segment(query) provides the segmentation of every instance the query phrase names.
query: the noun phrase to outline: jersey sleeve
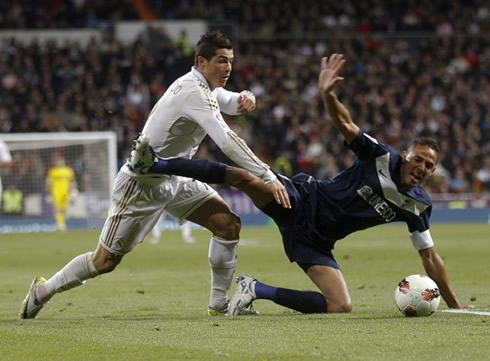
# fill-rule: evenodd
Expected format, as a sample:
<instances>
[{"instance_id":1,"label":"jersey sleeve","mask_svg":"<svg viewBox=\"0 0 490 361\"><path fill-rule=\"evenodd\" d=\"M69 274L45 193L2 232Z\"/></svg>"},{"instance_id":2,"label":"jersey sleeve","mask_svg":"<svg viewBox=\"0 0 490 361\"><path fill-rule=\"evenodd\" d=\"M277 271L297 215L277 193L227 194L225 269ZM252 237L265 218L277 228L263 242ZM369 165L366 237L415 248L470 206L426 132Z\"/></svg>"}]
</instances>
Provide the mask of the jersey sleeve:
<instances>
[{"instance_id":1,"label":"jersey sleeve","mask_svg":"<svg viewBox=\"0 0 490 361\"><path fill-rule=\"evenodd\" d=\"M219 105L221 111L226 114L231 115L237 115L241 114L237 111L238 107L238 100L241 95L247 94L255 98L253 94L249 91L245 90L239 93L229 91L223 88L219 87L214 92Z\"/></svg>"},{"instance_id":2,"label":"jersey sleeve","mask_svg":"<svg viewBox=\"0 0 490 361\"><path fill-rule=\"evenodd\" d=\"M412 219L408 220L407 223L409 230L411 239L414 246L416 250L419 250L431 247L434 245L429 231L429 220L432 208L430 206L423 212L417 216L414 215Z\"/></svg>"},{"instance_id":3,"label":"jersey sleeve","mask_svg":"<svg viewBox=\"0 0 490 361\"><path fill-rule=\"evenodd\" d=\"M389 150L385 144L379 143L376 139L361 130L356 137L352 142L347 145L356 155L359 159L366 159L378 156L387 153Z\"/></svg>"},{"instance_id":4,"label":"jersey sleeve","mask_svg":"<svg viewBox=\"0 0 490 361\"><path fill-rule=\"evenodd\" d=\"M194 119L205 131L224 153L227 156L240 167L259 177L268 183L276 179L276 175L271 171L270 167L261 161L250 149L244 140L239 137L235 132L231 130L224 120L220 112L220 109L214 100L214 97L208 89L200 88L187 99L186 114L190 119Z\"/></svg>"},{"instance_id":5,"label":"jersey sleeve","mask_svg":"<svg viewBox=\"0 0 490 361\"><path fill-rule=\"evenodd\" d=\"M434 246L434 244L429 230L427 229L428 230L422 232L416 231L412 233L410 233L410 237L414 247L417 251L432 247Z\"/></svg>"},{"instance_id":6,"label":"jersey sleeve","mask_svg":"<svg viewBox=\"0 0 490 361\"><path fill-rule=\"evenodd\" d=\"M232 92L225 89L219 86L214 92L219 105L221 111L226 114L231 115L237 115L240 113L237 111L238 107L238 99L241 93Z\"/></svg>"}]
</instances>

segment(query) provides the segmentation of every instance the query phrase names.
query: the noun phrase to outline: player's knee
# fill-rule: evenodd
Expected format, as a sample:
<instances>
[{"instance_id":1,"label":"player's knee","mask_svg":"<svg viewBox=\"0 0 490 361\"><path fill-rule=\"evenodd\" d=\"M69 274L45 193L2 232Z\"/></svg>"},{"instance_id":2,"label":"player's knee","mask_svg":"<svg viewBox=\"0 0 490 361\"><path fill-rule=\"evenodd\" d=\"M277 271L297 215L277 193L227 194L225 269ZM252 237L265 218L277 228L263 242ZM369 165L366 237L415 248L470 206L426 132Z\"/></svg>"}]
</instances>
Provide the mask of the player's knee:
<instances>
[{"instance_id":1,"label":"player's knee","mask_svg":"<svg viewBox=\"0 0 490 361\"><path fill-rule=\"evenodd\" d=\"M94 256L93 262L94 262L95 267L99 273L100 274L109 273L113 271L121 261L122 260L122 256L110 254L109 255L101 256Z\"/></svg>"},{"instance_id":2,"label":"player's knee","mask_svg":"<svg viewBox=\"0 0 490 361\"><path fill-rule=\"evenodd\" d=\"M340 312L343 313L351 313L353 308L352 304L353 303L349 301L349 302L344 303L340 305Z\"/></svg>"},{"instance_id":3,"label":"player's knee","mask_svg":"<svg viewBox=\"0 0 490 361\"><path fill-rule=\"evenodd\" d=\"M331 313L351 313L353 308L351 300L341 300L343 301L332 302L328 302L328 312Z\"/></svg>"},{"instance_id":4,"label":"player's knee","mask_svg":"<svg viewBox=\"0 0 490 361\"><path fill-rule=\"evenodd\" d=\"M230 212L222 216L220 222L214 227L213 234L221 238L231 240L239 238L241 227L241 221L239 217L234 213Z\"/></svg>"}]
</instances>

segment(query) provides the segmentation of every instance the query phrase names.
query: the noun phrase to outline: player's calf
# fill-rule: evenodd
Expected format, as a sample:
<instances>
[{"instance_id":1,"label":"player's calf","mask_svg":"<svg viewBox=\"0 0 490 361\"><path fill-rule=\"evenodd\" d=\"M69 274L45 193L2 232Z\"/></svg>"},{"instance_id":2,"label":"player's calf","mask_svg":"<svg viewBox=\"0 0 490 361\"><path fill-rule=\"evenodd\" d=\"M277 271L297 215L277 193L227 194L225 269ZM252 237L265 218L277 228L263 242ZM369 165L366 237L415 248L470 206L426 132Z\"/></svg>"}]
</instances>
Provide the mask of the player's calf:
<instances>
[{"instance_id":1,"label":"player's calf","mask_svg":"<svg viewBox=\"0 0 490 361\"><path fill-rule=\"evenodd\" d=\"M225 175L227 167L224 163L198 159L194 160L183 158L177 158L168 160L158 159L153 166L149 167L149 173L176 175L182 176L199 180L206 183L217 184L225 184Z\"/></svg>"}]
</instances>

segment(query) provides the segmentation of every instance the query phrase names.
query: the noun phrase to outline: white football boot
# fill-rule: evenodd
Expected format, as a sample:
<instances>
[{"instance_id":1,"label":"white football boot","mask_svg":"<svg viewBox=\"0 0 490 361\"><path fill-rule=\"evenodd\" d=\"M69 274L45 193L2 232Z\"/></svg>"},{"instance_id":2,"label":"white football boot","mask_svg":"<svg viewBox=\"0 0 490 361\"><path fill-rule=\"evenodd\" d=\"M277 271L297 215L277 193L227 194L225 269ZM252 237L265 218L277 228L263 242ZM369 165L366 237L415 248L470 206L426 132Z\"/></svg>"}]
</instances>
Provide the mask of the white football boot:
<instances>
[{"instance_id":1,"label":"white football boot","mask_svg":"<svg viewBox=\"0 0 490 361\"><path fill-rule=\"evenodd\" d=\"M147 174L151 166L155 163L156 159L155 153L149 143L150 138L148 134L141 133L137 138L133 141L131 154L127 161L127 165L132 172L142 174Z\"/></svg>"},{"instance_id":2,"label":"white football boot","mask_svg":"<svg viewBox=\"0 0 490 361\"><path fill-rule=\"evenodd\" d=\"M257 281L257 279L249 275L243 274L237 277L237 286L235 292L228 305L227 316L235 316L241 314L245 310L251 306L252 302L256 299L255 290L255 284Z\"/></svg>"}]
</instances>

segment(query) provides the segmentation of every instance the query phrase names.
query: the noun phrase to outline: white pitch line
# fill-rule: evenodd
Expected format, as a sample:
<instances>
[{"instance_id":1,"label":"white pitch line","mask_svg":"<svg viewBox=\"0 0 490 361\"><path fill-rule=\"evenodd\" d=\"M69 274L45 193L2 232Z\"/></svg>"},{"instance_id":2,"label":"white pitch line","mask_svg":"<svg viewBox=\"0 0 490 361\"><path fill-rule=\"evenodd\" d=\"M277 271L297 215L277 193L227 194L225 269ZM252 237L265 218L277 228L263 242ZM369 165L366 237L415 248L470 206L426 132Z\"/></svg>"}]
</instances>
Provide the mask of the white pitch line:
<instances>
[{"instance_id":1,"label":"white pitch line","mask_svg":"<svg viewBox=\"0 0 490 361\"><path fill-rule=\"evenodd\" d=\"M467 309L449 309L445 310L440 310L440 312L452 313L469 314L479 315L486 316L490 316L490 312L486 311L475 311Z\"/></svg>"}]
</instances>

